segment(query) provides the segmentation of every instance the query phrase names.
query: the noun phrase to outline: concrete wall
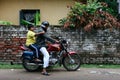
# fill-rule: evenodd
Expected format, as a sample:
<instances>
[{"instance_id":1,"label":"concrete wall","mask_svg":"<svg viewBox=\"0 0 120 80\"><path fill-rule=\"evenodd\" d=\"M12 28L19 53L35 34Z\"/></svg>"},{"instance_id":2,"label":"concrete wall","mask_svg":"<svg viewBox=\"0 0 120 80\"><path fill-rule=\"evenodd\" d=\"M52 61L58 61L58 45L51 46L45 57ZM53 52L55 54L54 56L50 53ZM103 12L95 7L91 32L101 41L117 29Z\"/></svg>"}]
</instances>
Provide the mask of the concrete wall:
<instances>
[{"instance_id":1,"label":"concrete wall","mask_svg":"<svg viewBox=\"0 0 120 80\"><path fill-rule=\"evenodd\" d=\"M47 20L48 21L52 24L50 25L56 25L58 24L58 20L66 16L69 10L67 7L67 5L73 5L74 3L74 1L72 0L0 0L0 20L5 21L9 21L13 23L15 25L19 25L19 11L22 9L40 9L41 15L41 21Z\"/></svg>"}]
</instances>

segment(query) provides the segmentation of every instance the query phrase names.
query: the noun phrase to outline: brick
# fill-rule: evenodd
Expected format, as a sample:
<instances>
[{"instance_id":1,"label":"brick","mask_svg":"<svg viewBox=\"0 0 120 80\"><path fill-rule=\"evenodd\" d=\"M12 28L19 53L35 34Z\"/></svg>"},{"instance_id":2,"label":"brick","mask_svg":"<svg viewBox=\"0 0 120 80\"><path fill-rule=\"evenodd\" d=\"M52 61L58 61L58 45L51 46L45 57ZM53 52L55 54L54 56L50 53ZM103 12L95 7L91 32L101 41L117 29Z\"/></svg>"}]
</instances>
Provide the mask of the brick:
<instances>
[{"instance_id":1,"label":"brick","mask_svg":"<svg viewBox=\"0 0 120 80\"><path fill-rule=\"evenodd\" d=\"M0 38L0 42L3 41L5 40L2 38Z\"/></svg>"},{"instance_id":2,"label":"brick","mask_svg":"<svg viewBox=\"0 0 120 80\"><path fill-rule=\"evenodd\" d=\"M17 55L18 53L18 51L14 51L10 54L14 54Z\"/></svg>"},{"instance_id":3,"label":"brick","mask_svg":"<svg viewBox=\"0 0 120 80\"><path fill-rule=\"evenodd\" d=\"M11 49L13 47L10 45L5 45L4 48Z\"/></svg>"}]
</instances>

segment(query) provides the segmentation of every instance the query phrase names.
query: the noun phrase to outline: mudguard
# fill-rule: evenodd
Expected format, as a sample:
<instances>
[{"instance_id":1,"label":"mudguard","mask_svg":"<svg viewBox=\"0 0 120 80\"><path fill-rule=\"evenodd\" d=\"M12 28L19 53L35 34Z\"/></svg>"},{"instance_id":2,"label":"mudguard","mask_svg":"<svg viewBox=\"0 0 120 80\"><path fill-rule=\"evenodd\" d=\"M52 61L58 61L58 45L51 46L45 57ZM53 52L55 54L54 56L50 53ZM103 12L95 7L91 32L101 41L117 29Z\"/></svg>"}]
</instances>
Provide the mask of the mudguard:
<instances>
[{"instance_id":1,"label":"mudguard","mask_svg":"<svg viewBox=\"0 0 120 80\"><path fill-rule=\"evenodd\" d=\"M76 54L76 52L74 51L70 51L66 54L64 54L64 57L68 55L68 54L71 55Z\"/></svg>"},{"instance_id":2,"label":"mudguard","mask_svg":"<svg viewBox=\"0 0 120 80\"><path fill-rule=\"evenodd\" d=\"M69 51L69 52L64 54L63 56L65 57L69 54L70 55L78 54L74 51Z\"/></svg>"},{"instance_id":3,"label":"mudguard","mask_svg":"<svg viewBox=\"0 0 120 80\"><path fill-rule=\"evenodd\" d=\"M63 63L63 59L67 56L69 55L67 54L72 55L76 54L76 52L74 51L70 51L67 53L63 54L63 56L59 62L60 67Z\"/></svg>"},{"instance_id":4,"label":"mudguard","mask_svg":"<svg viewBox=\"0 0 120 80\"><path fill-rule=\"evenodd\" d=\"M31 60L33 57L33 52L31 51L24 51L22 55L22 58Z\"/></svg>"},{"instance_id":5,"label":"mudguard","mask_svg":"<svg viewBox=\"0 0 120 80\"><path fill-rule=\"evenodd\" d=\"M76 53L75 51L71 51L67 53L71 55L73 54L77 54Z\"/></svg>"}]
</instances>

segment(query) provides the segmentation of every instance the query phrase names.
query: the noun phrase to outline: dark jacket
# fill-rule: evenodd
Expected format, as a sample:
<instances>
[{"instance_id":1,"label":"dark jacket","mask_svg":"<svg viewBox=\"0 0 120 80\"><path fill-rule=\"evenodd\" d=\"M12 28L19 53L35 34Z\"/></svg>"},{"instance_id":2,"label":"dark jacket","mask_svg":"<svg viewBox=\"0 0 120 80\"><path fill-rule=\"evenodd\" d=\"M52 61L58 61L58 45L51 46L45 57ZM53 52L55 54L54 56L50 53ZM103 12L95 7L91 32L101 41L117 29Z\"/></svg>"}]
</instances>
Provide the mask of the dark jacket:
<instances>
[{"instance_id":1,"label":"dark jacket","mask_svg":"<svg viewBox=\"0 0 120 80\"><path fill-rule=\"evenodd\" d=\"M36 38L36 44L40 47L46 47L46 41L51 41L49 42L55 43L55 40L54 40L50 37L46 34L48 33L43 33L45 34L38 35ZM38 31L39 32L45 31L40 27Z\"/></svg>"}]
</instances>

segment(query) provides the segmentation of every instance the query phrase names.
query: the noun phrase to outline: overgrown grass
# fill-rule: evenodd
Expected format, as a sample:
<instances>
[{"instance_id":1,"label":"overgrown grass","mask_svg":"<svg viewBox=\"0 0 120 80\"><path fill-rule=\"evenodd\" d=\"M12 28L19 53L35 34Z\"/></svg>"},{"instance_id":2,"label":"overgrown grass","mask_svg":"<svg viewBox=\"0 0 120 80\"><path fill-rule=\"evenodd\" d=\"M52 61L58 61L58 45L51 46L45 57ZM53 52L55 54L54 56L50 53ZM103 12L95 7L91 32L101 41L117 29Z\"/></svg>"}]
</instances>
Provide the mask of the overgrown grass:
<instances>
[{"instance_id":1,"label":"overgrown grass","mask_svg":"<svg viewBox=\"0 0 120 80\"><path fill-rule=\"evenodd\" d=\"M22 69L23 68L21 64L17 64L11 65L10 63L6 63L0 62L0 69Z\"/></svg>"},{"instance_id":2,"label":"overgrown grass","mask_svg":"<svg viewBox=\"0 0 120 80\"><path fill-rule=\"evenodd\" d=\"M120 67L120 65L106 64L83 64L82 63L81 68L106 68L119 69ZM23 68L22 64L17 64L11 65L10 63L6 63L0 62L0 69L23 69ZM51 68L61 68L57 65L53 67ZM63 67L62 66L62 68L63 68Z\"/></svg>"}]
</instances>

